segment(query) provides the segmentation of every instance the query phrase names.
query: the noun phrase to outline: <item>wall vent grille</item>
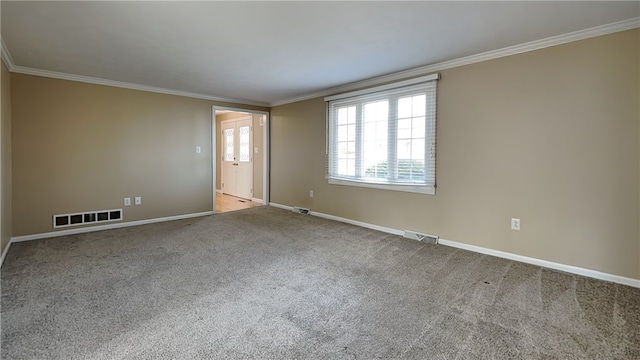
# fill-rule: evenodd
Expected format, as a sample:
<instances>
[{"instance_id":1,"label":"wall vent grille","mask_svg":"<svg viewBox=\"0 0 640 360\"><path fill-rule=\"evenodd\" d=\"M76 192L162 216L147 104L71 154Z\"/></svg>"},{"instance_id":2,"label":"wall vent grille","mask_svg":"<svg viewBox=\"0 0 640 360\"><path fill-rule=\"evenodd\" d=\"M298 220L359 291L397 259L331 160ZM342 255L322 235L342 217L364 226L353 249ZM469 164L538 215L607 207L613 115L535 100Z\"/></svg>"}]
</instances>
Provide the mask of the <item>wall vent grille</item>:
<instances>
[{"instance_id":1,"label":"wall vent grille","mask_svg":"<svg viewBox=\"0 0 640 360\"><path fill-rule=\"evenodd\" d=\"M122 209L113 209L111 210L106 210L94 211L79 213L63 214L53 215L53 228L57 228L90 224L95 223L100 223L117 221L121 221L123 217Z\"/></svg>"},{"instance_id":2,"label":"wall vent grille","mask_svg":"<svg viewBox=\"0 0 640 360\"><path fill-rule=\"evenodd\" d=\"M298 206L294 207L293 207L292 211L301 214L309 214L309 209L301 207L296 207Z\"/></svg>"},{"instance_id":3,"label":"wall vent grille","mask_svg":"<svg viewBox=\"0 0 640 360\"><path fill-rule=\"evenodd\" d=\"M404 237L410 239L416 240L427 243L434 244L438 244L439 238L438 236L434 235L421 233L410 230L405 230L403 236Z\"/></svg>"}]
</instances>

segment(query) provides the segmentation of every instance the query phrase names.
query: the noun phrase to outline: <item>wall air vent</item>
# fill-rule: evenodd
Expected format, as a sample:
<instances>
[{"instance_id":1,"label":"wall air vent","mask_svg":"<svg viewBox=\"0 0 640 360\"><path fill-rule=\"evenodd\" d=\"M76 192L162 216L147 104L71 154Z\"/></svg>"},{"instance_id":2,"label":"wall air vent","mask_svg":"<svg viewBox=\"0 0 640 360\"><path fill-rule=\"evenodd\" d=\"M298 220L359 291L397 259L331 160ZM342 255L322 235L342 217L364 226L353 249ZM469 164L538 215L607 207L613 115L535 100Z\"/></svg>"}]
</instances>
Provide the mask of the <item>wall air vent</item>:
<instances>
[{"instance_id":1,"label":"wall air vent","mask_svg":"<svg viewBox=\"0 0 640 360\"><path fill-rule=\"evenodd\" d=\"M409 230L405 230L403 236L404 237L410 239L416 240L427 243L433 244L437 244L439 239L439 237L435 235L425 234Z\"/></svg>"},{"instance_id":2,"label":"wall air vent","mask_svg":"<svg viewBox=\"0 0 640 360\"><path fill-rule=\"evenodd\" d=\"M292 211L297 213L304 214L309 214L309 209L300 207L293 207Z\"/></svg>"},{"instance_id":3,"label":"wall air vent","mask_svg":"<svg viewBox=\"0 0 640 360\"><path fill-rule=\"evenodd\" d=\"M92 211L88 212L67 214L53 215L53 227L56 228L91 224L109 222L122 220L123 216L122 209L114 209L110 210Z\"/></svg>"}]
</instances>

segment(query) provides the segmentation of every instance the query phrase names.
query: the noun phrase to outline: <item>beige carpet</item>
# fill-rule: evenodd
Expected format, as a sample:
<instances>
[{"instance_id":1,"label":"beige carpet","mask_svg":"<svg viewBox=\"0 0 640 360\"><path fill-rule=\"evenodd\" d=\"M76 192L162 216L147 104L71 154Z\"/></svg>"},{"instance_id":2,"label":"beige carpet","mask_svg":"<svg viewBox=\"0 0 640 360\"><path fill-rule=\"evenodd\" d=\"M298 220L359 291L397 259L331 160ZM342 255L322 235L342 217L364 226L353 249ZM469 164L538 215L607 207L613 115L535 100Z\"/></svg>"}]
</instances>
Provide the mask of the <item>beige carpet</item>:
<instances>
[{"instance_id":1,"label":"beige carpet","mask_svg":"<svg viewBox=\"0 0 640 360\"><path fill-rule=\"evenodd\" d=\"M1 339L2 359L379 359L640 359L640 289L609 283L438 245L430 245L371 230L268 207L261 207L208 217L13 244L2 268Z\"/></svg>"}]
</instances>

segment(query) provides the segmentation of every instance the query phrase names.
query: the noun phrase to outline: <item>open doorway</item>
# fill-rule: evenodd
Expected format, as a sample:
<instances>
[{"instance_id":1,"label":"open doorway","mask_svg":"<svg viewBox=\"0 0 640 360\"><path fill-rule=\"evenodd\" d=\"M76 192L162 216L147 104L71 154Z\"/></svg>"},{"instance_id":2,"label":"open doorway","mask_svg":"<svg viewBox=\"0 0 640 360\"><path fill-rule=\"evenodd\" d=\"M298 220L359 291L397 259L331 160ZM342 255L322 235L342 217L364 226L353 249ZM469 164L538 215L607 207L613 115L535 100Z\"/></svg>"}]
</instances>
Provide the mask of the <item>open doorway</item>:
<instances>
[{"instance_id":1,"label":"open doorway","mask_svg":"<svg viewBox=\"0 0 640 360\"><path fill-rule=\"evenodd\" d=\"M214 179L214 208L216 213L239 210L268 204L268 113L243 109L213 106L213 154L215 174Z\"/></svg>"}]
</instances>

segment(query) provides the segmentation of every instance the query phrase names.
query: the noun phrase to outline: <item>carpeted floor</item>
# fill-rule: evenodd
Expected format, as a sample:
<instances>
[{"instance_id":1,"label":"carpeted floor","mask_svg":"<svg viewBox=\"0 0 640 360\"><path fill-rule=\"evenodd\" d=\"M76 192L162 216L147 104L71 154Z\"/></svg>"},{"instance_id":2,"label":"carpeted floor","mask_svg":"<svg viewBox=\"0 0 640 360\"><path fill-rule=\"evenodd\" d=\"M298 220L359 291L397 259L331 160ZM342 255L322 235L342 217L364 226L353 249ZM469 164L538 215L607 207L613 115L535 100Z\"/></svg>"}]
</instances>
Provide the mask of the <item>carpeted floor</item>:
<instances>
[{"instance_id":1,"label":"carpeted floor","mask_svg":"<svg viewBox=\"0 0 640 360\"><path fill-rule=\"evenodd\" d=\"M293 359L640 359L640 290L439 245L430 245L363 228L268 207L261 207L208 217L12 244L2 269L1 337L2 359Z\"/></svg>"}]
</instances>

